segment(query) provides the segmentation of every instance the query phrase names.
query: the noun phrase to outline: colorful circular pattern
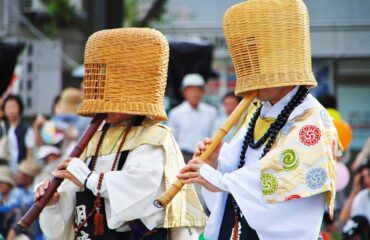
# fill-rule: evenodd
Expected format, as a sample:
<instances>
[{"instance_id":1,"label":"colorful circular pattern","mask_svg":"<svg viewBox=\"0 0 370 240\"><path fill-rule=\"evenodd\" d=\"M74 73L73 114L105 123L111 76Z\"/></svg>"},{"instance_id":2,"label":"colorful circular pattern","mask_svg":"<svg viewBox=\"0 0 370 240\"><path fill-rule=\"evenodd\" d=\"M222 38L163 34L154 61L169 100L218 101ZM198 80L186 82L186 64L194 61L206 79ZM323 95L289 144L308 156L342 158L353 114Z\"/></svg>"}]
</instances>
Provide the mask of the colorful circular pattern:
<instances>
[{"instance_id":1,"label":"colorful circular pattern","mask_svg":"<svg viewBox=\"0 0 370 240\"><path fill-rule=\"evenodd\" d=\"M262 174L261 177L262 187L262 191L264 195L270 195L275 193L278 187L278 183L277 179L273 174L267 173L266 174Z\"/></svg>"},{"instance_id":2,"label":"colorful circular pattern","mask_svg":"<svg viewBox=\"0 0 370 240\"><path fill-rule=\"evenodd\" d=\"M322 109L320 112L320 114L325 126L327 127L331 127L333 124L332 120L330 116L327 111L328 110Z\"/></svg>"},{"instance_id":3,"label":"colorful circular pattern","mask_svg":"<svg viewBox=\"0 0 370 240\"><path fill-rule=\"evenodd\" d=\"M325 183L327 181L328 177L326 170L322 168L315 168L309 170L305 177L306 184L307 184L309 188L314 189L318 189L322 187Z\"/></svg>"},{"instance_id":4,"label":"colorful circular pattern","mask_svg":"<svg viewBox=\"0 0 370 240\"><path fill-rule=\"evenodd\" d=\"M320 140L321 136L321 132L319 128L313 125L307 125L303 127L302 127L299 132L299 138L301 142L305 145L309 146L314 145Z\"/></svg>"},{"instance_id":5,"label":"colorful circular pattern","mask_svg":"<svg viewBox=\"0 0 370 240\"><path fill-rule=\"evenodd\" d=\"M288 150L284 150L281 154L281 163L283 167L283 169L288 170L292 170L296 168L299 164L299 159L296 153L293 149L286 149Z\"/></svg>"}]
</instances>

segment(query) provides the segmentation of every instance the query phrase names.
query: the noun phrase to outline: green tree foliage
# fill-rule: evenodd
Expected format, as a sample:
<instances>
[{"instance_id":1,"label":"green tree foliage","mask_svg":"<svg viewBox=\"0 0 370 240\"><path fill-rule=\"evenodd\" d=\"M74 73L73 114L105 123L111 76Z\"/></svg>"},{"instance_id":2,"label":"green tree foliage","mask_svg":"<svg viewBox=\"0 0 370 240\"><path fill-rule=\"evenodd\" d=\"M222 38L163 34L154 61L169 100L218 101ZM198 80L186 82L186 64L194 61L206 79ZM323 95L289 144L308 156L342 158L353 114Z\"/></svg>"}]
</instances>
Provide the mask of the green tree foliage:
<instances>
[{"instance_id":1,"label":"green tree foliage","mask_svg":"<svg viewBox=\"0 0 370 240\"><path fill-rule=\"evenodd\" d=\"M162 16L166 11L166 6L167 0L124 0L125 11L124 16L124 21L126 26L141 27L150 27L151 23L155 21L160 21ZM149 7L145 13L140 12L138 9L144 5L148 5Z\"/></svg>"},{"instance_id":2,"label":"green tree foliage","mask_svg":"<svg viewBox=\"0 0 370 240\"><path fill-rule=\"evenodd\" d=\"M47 9L47 16L50 20L51 21L46 21L43 26L44 32L47 34L52 36L56 34L59 27L62 27L70 25L73 21L76 13L76 10L69 0L42 0L42 1L45 5Z\"/></svg>"}]
</instances>

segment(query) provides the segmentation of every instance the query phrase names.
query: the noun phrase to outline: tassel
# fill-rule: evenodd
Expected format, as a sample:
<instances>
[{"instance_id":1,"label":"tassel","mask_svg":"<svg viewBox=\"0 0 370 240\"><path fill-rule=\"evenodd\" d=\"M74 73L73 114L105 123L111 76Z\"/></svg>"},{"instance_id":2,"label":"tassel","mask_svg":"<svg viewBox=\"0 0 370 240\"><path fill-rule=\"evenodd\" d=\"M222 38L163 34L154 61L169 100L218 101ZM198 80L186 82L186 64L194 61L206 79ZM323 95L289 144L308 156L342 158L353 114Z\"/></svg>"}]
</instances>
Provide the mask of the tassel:
<instances>
[{"instance_id":1,"label":"tassel","mask_svg":"<svg viewBox=\"0 0 370 240\"><path fill-rule=\"evenodd\" d=\"M239 218L237 213L235 216L235 219L233 233L233 240L238 240L239 238Z\"/></svg>"},{"instance_id":2,"label":"tassel","mask_svg":"<svg viewBox=\"0 0 370 240\"><path fill-rule=\"evenodd\" d=\"M94 216L94 235L97 236L102 236L104 233L104 217L102 213L99 212L101 211L97 211Z\"/></svg>"}]
</instances>

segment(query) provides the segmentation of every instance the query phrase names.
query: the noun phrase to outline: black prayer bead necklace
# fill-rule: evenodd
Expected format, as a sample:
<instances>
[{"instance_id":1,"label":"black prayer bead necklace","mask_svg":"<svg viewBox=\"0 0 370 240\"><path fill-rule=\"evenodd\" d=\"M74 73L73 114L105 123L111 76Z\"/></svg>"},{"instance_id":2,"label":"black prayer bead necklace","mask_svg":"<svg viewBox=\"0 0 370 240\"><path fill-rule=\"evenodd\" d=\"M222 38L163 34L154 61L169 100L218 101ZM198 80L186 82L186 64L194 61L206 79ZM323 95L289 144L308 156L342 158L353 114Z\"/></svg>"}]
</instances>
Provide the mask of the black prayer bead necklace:
<instances>
[{"instance_id":1,"label":"black prayer bead necklace","mask_svg":"<svg viewBox=\"0 0 370 240\"><path fill-rule=\"evenodd\" d=\"M288 103L280 113L275 121L271 124L269 128L261 138L257 141L255 141L253 135L258 117L260 116L261 111L263 104L258 108L253 115L249 124L249 127L243 141L242 148L240 156L240 161L238 167L239 168L243 167L245 163L245 157L248 147L255 149L259 148L267 141L265 145L260 159L264 157L270 150L279 132L284 126L293 110L299 105L301 104L308 94L309 90L304 86L300 86L292 99ZM233 205L235 213L239 220L241 211L235 200L233 196L231 196Z\"/></svg>"}]
</instances>

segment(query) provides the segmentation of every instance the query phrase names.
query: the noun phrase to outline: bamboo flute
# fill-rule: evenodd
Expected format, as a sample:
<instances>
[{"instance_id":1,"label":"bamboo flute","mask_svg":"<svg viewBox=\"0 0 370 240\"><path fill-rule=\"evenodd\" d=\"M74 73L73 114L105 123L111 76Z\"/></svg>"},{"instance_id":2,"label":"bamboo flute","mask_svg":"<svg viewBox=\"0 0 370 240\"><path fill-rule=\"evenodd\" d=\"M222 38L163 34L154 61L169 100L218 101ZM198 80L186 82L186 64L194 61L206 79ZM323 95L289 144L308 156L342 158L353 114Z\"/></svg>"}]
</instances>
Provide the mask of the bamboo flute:
<instances>
[{"instance_id":1,"label":"bamboo flute","mask_svg":"<svg viewBox=\"0 0 370 240\"><path fill-rule=\"evenodd\" d=\"M26 231L30 226L37 218L41 212L53 195L57 190L63 180L63 179L54 177L49 184L49 187L45 190L45 195L32 205L31 207L25 214L17 223L16 227L22 231ZM69 157L79 157L101 124L105 117L104 113L94 117L91 121L88 127L78 141L78 142L69 155Z\"/></svg>"},{"instance_id":2,"label":"bamboo flute","mask_svg":"<svg viewBox=\"0 0 370 240\"><path fill-rule=\"evenodd\" d=\"M241 117L241 116L253 101L256 95L255 93L251 93L243 98L243 99L238 105L213 137L212 142L202 154L198 158L205 163L208 158L215 150L219 144L228 133L232 127L232 126L236 124ZM154 201L154 205L159 208L163 208L167 206L176 195L181 190L184 185L182 181L178 179L173 183L170 188L163 193Z\"/></svg>"}]
</instances>

